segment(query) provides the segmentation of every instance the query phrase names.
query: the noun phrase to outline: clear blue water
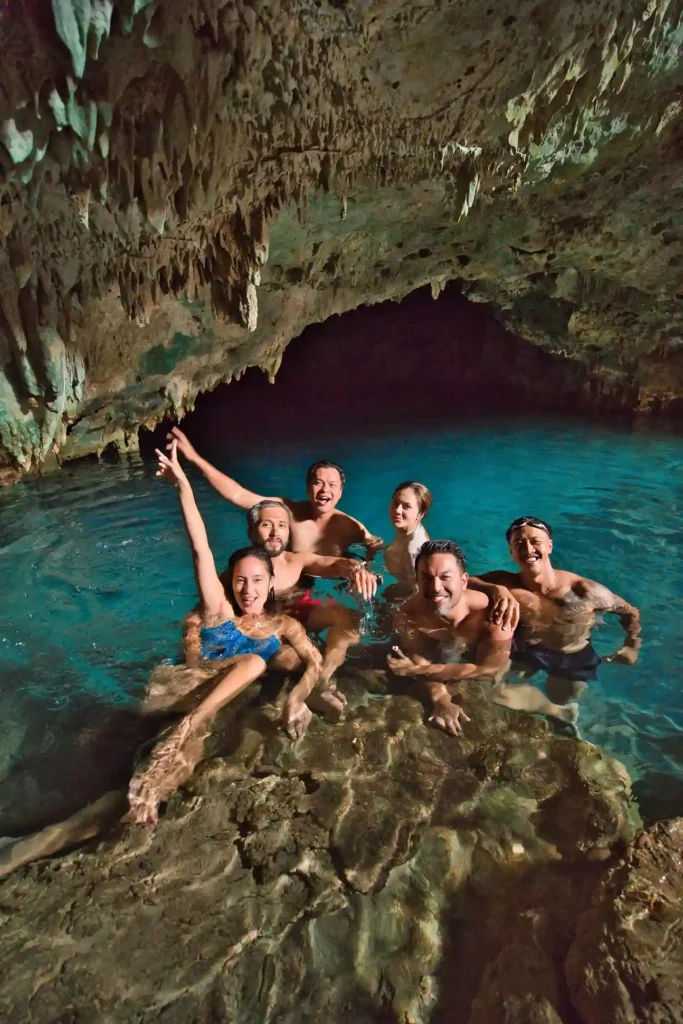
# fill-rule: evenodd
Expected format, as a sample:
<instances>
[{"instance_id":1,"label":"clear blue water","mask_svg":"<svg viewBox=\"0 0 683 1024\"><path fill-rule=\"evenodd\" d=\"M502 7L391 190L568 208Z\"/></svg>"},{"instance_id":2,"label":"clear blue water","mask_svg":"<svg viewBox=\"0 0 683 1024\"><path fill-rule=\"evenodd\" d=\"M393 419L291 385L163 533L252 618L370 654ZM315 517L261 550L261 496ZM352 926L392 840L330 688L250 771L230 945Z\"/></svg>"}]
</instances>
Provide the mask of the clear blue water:
<instances>
[{"instance_id":1,"label":"clear blue water","mask_svg":"<svg viewBox=\"0 0 683 1024\"><path fill-rule=\"evenodd\" d=\"M206 453L243 483L271 494L302 495L305 466L323 452L345 464L348 480L341 507L388 539L387 504L397 481L417 477L431 488L436 502L426 525L432 537L449 536L462 544L473 572L511 566L503 533L510 520L521 514L541 515L556 527L555 563L595 578L640 607L644 622L642 655L636 667L605 665L583 699L580 723L583 737L617 754L629 767L649 816L683 811L683 628L682 436L562 422L485 419L411 434L268 443L267 449ZM93 789L107 781L97 759L111 754L97 731L141 692L151 666L177 652L180 620L196 599L191 564L174 489L154 478L154 465L133 457L115 465L76 464L55 476L24 482L0 494L0 709L3 725L0 741L0 834L15 834L25 824L17 808L26 804L36 818L54 817L82 801L78 761L89 750L87 777ZM193 477L218 563L245 541L244 516ZM609 619L595 631L595 646L604 654L620 645L620 625ZM66 799L52 773L71 759L73 792Z\"/></svg>"}]
</instances>

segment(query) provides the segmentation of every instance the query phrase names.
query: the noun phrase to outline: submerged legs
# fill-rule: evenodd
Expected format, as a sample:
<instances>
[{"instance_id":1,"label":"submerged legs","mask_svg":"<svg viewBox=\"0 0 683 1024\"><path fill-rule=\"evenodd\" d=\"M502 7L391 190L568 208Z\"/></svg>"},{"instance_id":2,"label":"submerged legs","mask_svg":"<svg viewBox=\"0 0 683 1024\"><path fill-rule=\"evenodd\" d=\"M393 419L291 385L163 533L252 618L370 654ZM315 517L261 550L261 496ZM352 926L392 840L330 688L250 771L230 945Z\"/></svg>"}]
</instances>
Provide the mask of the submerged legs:
<instances>
[{"instance_id":1,"label":"submerged legs","mask_svg":"<svg viewBox=\"0 0 683 1024\"><path fill-rule=\"evenodd\" d=\"M493 687L492 694L492 700L499 705L515 710L552 717L567 723L574 724L578 718L578 705L574 703L569 703L563 706L552 702L535 686L523 683L515 684L500 682Z\"/></svg>"},{"instance_id":2,"label":"submerged legs","mask_svg":"<svg viewBox=\"0 0 683 1024\"><path fill-rule=\"evenodd\" d=\"M134 775L129 788L129 800L133 820L139 824L157 825L159 804L166 799L184 782L191 776L197 765L202 759L210 722L219 709L228 703L265 671L266 662L257 655L247 654L236 658L212 690L201 702L194 711L189 714L164 738L157 743L145 768Z\"/></svg>"},{"instance_id":3,"label":"submerged legs","mask_svg":"<svg viewBox=\"0 0 683 1024\"><path fill-rule=\"evenodd\" d=\"M357 615L350 609L334 601L311 610L306 626L308 631L317 632L328 630L319 683L307 701L310 706L327 713L331 712L338 718L344 711L346 704L346 698L332 682L333 675L344 662L350 646L358 642L360 638Z\"/></svg>"},{"instance_id":4,"label":"submerged legs","mask_svg":"<svg viewBox=\"0 0 683 1024\"><path fill-rule=\"evenodd\" d=\"M128 808L128 802L124 790L109 791L94 803L89 805L64 821L47 827L36 833L7 844L0 849L0 878L4 878L20 867L33 861L57 853L95 837L122 817Z\"/></svg>"}]
</instances>

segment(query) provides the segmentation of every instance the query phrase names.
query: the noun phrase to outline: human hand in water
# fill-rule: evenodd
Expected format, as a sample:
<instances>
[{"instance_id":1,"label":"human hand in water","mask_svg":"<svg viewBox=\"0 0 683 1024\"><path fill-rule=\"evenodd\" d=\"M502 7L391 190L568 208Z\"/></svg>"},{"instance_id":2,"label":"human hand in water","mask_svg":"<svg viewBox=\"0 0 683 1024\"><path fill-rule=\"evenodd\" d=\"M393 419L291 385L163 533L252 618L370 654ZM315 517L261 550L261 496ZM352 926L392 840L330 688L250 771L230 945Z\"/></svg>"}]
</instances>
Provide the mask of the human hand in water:
<instances>
[{"instance_id":1,"label":"human hand in water","mask_svg":"<svg viewBox=\"0 0 683 1024\"><path fill-rule=\"evenodd\" d=\"M508 588L499 585L495 585L489 617L490 621L504 629L515 630L519 622L520 610L519 603Z\"/></svg>"},{"instance_id":2,"label":"human hand in water","mask_svg":"<svg viewBox=\"0 0 683 1024\"><path fill-rule=\"evenodd\" d=\"M451 735L462 735L464 722L469 722L470 719L459 705L453 704L449 699L435 702L433 711L428 720Z\"/></svg>"},{"instance_id":3,"label":"human hand in water","mask_svg":"<svg viewBox=\"0 0 683 1024\"><path fill-rule=\"evenodd\" d=\"M283 727L291 739L294 740L302 738L305 734L313 716L311 711L305 702L290 695L285 708L283 719Z\"/></svg>"},{"instance_id":4,"label":"human hand in water","mask_svg":"<svg viewBox=\"0 0 683 1024\"><path fill-rule=\"evenodd\" d=\"M318 685L307 698L307 704L312 709L335 721L339 721L346 709L347 698L333 682L326 685Z\"/></svg>"},{"instance_id":5,"label":"human hand in water","mask_svg":"<svg viewBox=\"0 0 683 1024\"><path fill-rule=\"evenodd\" d=\"M368 570L364 564L360 563L353 571L350 581L350 591L356 591L366 600L372 599L375 595L377 590L378 580L377 575Z\"/></svg>"},{"instance_id":6,"label":"human hand in water","mask_svg":"<svg viewBox=\"0 0 683 1024\"><path fill-rule=\"evenodd\" d=\"M422 674L421 668L413 661L409 658L397 647L392 647L392 653L387 656L387 665L394 674L401 677L414 676Z\"/></svg>"},{"instance_id":7,"label":"human hand in water","mask_svg":"<svg viewBox=\"0 0 683 1024\"><path fill-rule=\"evenodd\" d=\"M607 663L624 664L635 664L638 658L639 650L632 646L625 645L613 654L603 658L602 661Z\"/></svg>"},{"instance_id":8,"label":"human hand in water","mask_svg":"<svg viewBox=\"0 0 683 1024\"><path fill-rule=\"evenodd\" d=\"M177 452L177 442L174 440L170 446L171 453L169 458L157 448L156 451L159 461L159 467L156 474L173 483L177 486L188 479L178 461Z\"/></svg>"},{"instance_id":9,"label":"human hand in water","mask_svg":"<svg viewBox=\"0 0 683 1024\"><path fill-rule=\"evenodd\" d=\"M179 451L189 461L193 462L198 458L198 454L185 434L175 425L167 435L167 450L171 450L174 443L176 444Z\"/></svg>"}]
</instances>

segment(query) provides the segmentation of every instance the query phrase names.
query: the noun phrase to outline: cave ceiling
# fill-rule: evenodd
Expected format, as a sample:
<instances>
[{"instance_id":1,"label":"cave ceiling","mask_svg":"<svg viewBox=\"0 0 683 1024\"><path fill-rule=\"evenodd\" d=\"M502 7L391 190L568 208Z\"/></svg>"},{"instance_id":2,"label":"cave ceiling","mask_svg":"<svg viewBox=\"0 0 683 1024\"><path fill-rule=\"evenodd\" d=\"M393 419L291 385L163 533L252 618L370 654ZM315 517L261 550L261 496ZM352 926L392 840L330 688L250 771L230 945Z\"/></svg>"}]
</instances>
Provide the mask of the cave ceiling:
<instances>
[{"instance_id":1,"label":"cave ceiling","mask_svg":"<svg viewBox=\"0 0 683 1024\"><path fill-rule=\"evenodd\" d=\"M257 365L274 378L288 342L307 325L367 303L399 298L428 283L435 297L453 279L470 299L487 304L511 330L550 351L582 362L598 393L624 389L636 411L664 409L683 398L683 70L683 0L504 2L500 0L347 0L222 2L218 0L7 0L0 19L0 477L104 449L105 445L135 446L138 427L191 409L198 394Z\"/></svg>"}]
</instances>

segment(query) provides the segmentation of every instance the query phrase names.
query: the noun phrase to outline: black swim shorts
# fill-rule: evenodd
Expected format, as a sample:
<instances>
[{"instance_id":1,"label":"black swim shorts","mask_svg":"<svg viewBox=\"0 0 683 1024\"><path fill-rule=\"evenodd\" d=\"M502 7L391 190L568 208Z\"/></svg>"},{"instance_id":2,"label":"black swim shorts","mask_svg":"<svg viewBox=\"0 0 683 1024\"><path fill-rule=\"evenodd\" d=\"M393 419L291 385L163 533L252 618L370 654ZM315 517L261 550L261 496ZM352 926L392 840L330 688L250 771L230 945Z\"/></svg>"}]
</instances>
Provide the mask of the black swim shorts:
<instances>
[{"instance_id":1,"label":"black swim shorts","mask_svg":"<svg viewBox=\"0 0 683 1024\"><path fill-rule=\"evenodd\" d=\"M532 668L536 671L543 670L550 676L574 682L595 680L598 676L596 671L601 659L590 642L579 651L567 653L553 650L540 644L531 644L517 636L514 641L512 655L513 661Z\"/></svg>"}]
</instances>

